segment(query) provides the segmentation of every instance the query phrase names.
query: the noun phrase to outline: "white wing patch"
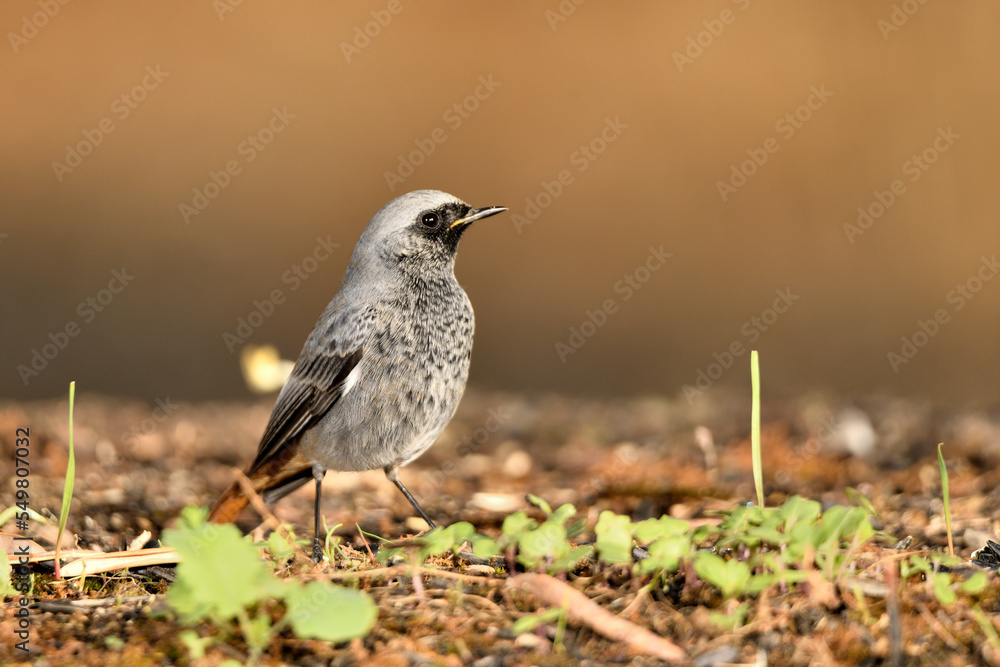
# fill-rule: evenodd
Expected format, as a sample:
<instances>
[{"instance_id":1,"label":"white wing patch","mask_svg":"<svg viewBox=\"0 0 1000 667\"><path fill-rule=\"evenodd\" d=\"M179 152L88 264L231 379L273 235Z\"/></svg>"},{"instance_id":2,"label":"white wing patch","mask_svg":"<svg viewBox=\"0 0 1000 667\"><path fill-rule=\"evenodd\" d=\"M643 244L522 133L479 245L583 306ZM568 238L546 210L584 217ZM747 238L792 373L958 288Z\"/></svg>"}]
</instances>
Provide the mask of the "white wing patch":
<instances>
[{"instance_id":1,"label":"white wing patch","mask_svg":"<svg viewBox=\"0 0 1000 667\"><path fill-rule=\"evenodd\" d=\"M356 384L360 377L363 363L358 363L350 372L344 380L341 394L341 398L347 395Z\"/></svg>"}]
</instances>

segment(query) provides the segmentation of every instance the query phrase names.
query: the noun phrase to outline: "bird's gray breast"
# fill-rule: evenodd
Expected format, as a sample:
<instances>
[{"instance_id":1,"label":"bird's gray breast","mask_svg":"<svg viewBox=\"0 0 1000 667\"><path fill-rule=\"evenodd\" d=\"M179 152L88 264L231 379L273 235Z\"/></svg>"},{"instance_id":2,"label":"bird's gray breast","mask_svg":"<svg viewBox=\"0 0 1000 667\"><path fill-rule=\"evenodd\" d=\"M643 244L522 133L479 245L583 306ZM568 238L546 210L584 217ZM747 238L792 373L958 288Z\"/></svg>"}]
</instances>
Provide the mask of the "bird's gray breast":
<instances>
[{"instance_id":1,"label":"bird's gray breast","mask_svg":"<svg viewBox=\"0 0 1000 667\"><path fill-rule=\"evenodd\" d=\"M364 344L361 361L345 382L345 393L314 428L302 438L303 453L331 470L354 471L374 469L403 464L417 457L434 442L453 415L465 388L471 355L475 318L468 297L452 277L429 283L411 285L374 299L372 305L377 313L375 326Z\"/></svg>"}]
</instances>

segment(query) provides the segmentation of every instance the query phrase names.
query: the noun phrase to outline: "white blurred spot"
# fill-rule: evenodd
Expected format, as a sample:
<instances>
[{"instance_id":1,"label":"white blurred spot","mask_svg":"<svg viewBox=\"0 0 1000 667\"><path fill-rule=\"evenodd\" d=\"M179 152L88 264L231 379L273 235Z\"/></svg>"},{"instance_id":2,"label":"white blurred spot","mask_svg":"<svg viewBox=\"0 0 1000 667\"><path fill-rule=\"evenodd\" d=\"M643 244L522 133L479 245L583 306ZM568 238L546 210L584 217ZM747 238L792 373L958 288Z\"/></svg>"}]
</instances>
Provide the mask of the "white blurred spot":
<instances>
[{"instance_id":1,"label":"white blurred spot","mask_svg":"<svg viewBox=\"0 0 1000 667\"><path fill-rule=\"evenodd\" d=\"M524 504L523 497L509 494L475 492L470 501L470 505L474 508L497 512L513 512Z\"/></svg>"},{"instance_id":2,"label":"white blurred spot","mask_svg":"<svg viewBox=\"0 0 1000 667\"><path fill-rule=\"evenodd\" d=\"M515 450L507 457L502 466L502 470L505 475L512 478L522 478L526 476L530 473L533 464L532 457L526 452L522 450Z\"/></svg>"},{"instance_id":3,"label":"white blurred spot","mask_svg":"<svg viewBox=\"0 0 1000 667\"><path fill-rule=\"evenodd\" d=\"M270 345L258 346L247 344L241 349L240 364L244 379L249 389L255 393L265 394L279 390L286 382L294 366L294 362L281 359L278 349Z\"/></svg>"},{"instance_id":4,"label":"white blurred spot","mask_svg":"<svg viewBox=\"0 0 1000 667\"><path fill-rule=\"evenodd\" d=\"M832 439L838 446L842 447L855 456L862 457L870 456L875 452L876 438L876 433L870 420L866 413L855 407L845 407L837 414Z\"/></svg>"}]
</instances>

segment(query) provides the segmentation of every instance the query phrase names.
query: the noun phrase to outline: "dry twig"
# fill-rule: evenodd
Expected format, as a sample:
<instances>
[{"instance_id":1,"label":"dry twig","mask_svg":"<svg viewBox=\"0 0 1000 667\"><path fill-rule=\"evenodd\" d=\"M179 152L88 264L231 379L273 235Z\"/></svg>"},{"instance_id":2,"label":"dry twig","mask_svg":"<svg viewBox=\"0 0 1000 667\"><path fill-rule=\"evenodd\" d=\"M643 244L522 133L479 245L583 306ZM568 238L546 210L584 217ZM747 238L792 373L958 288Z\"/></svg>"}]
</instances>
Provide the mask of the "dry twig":
<instances>
[{"instance_id":1,"label":"dry twig","mask_svg":"<svg viewBox=\"0 0 1000 667\"><path fill-rule=\"evenodd\" d=\"M568 621L585 625L612 640L623 641L639 652L672 662L682 662L688 660L685 651L675 644L642 627L615 615L590 600L587 596L556 578L543 574L524 573L508 579L507 586L534 595L547 605L567 608Z\"/></svg>"}]
</instances>

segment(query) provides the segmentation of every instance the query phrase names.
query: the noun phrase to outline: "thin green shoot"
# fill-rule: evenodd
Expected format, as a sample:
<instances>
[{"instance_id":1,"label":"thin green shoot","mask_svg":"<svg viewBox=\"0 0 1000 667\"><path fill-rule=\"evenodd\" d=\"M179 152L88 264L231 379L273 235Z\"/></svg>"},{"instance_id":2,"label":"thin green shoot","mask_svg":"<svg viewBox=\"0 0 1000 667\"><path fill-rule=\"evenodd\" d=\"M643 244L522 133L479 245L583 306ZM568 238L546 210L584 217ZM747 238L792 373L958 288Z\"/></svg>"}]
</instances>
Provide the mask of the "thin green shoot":
<instances>
[{"instance_id":1,"label":"thin green shoot","mask_svg":"<svg viewBox=\"0 0 1000 667\"><path fill-rule=\"evenodd\" d=\"M751 350L751 359L752 399L751 432L752 462L754 482L759 506L764 509L764 496L760 433L760 383L759 356L757 350Z\"/></svg>"},{"instance_id":2,"label":"thin green shoot","mask_svg":"<svg viewBox=\"0 0 1000 667\"><path fill-rule=\"evenodd\" d=\"M939 443L937 450L940 474L941 476L943 503L943 509L945 517L947 538L948 540L949 556L955 557L954 549L950 508L950 494L948 473L942 449L944 443Z\"/></svg>"},{"instance_id":3,"label":"thin green shoot","mask_svg":"<svg viewBox=\"0 0 1000 667\"><path fill-rule=\"evenodd\" d=\"M73 424L73 420L75 393L75 380L69 384L69 410L68 433L68 457L66 474L55 549L55 579L61 579L59 554L65 527L67 523L75 484L75 458Z\"/></svg>"},{"instance_id":4,"label":"thin green shoot","mask_svg":"<svg viewBox=\"0 0 1000 667\"><path fill-rule=\"evenodd\" d=\"M979 605L974 605L971 610L972 615L980 627L987 640L995 652L1000 652L1000 638L993 624L983 611Z\"/></svg>"}]
</instances>

